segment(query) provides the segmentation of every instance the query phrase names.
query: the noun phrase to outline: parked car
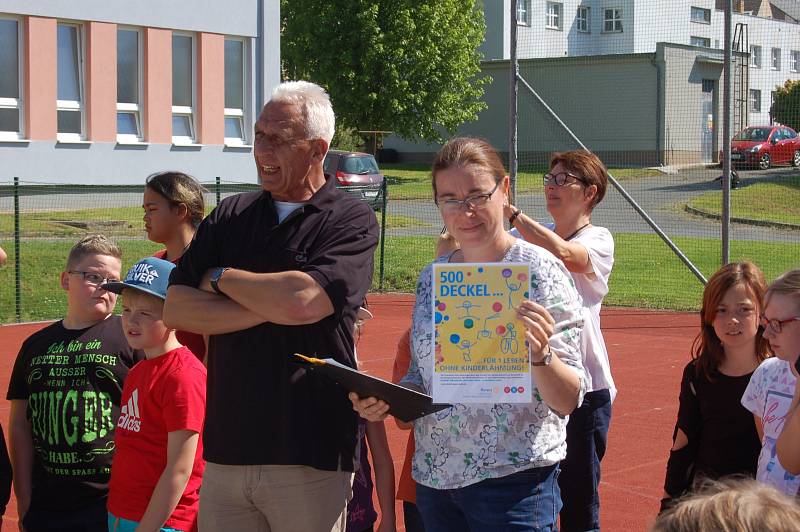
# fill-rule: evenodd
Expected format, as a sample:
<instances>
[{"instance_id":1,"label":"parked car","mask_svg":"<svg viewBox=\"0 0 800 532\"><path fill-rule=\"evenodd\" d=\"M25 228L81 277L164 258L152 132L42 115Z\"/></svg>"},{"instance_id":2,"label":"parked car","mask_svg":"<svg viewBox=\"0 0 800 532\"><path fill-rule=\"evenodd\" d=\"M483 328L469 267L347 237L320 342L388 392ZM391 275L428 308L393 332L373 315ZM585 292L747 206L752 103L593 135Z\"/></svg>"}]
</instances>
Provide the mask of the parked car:
<instances>
[{"instance_id":1,"label":"parked car","mask_svg":"<svg viewBox=\"0 0 800 532\"><path fill-rule=\"evenodd\" d=\"M380 210L383 204L383 188L384 178L373 155L365 153L330 150L325 157L323 168L326 177L334 177L337 181L336 187L369 204L375 210Z\"/></svg>"},{"instance_id":2,"label":"parked car","mask_svg":"<svg viewBox=\"0 0 800 532\"><path fill-rule=\"evenodd\" d=\"M791 164L796 167L800 165L800 139L794 130L786 126L750 126L735 135L732 140L731 159L733 165L757 167L765 170L774 164Z\"/></svg>"}]
</instances>

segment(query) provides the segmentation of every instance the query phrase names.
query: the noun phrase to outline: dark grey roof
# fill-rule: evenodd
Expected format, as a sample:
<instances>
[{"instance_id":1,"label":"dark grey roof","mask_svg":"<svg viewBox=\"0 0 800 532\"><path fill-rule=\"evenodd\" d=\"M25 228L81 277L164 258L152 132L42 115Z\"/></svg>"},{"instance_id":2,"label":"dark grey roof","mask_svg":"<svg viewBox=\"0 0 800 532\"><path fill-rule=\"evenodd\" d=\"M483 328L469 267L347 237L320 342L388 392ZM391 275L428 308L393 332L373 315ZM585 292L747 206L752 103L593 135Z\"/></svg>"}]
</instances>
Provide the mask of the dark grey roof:
<instances>
[{"instance_id":1,"label":"dark grey roof","mask_svg":"<svg viewBox=\"0 0 800 532\"><path fill-rule=\"evenodd\" d=\"M777 8L785 14L795 21L800 21L800 1L796 0L772 0L770 2L773 6L773 11L775 11L774 8Z\"/></svg>"}]
</instances>

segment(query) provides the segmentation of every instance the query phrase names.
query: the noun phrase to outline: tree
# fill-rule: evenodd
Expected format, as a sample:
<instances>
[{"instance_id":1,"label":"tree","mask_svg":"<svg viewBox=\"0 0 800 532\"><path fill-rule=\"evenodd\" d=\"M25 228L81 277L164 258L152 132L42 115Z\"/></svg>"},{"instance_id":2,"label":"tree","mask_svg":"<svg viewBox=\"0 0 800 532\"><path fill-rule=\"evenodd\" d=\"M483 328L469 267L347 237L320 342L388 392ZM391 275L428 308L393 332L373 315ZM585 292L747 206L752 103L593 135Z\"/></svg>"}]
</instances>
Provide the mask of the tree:
<instances>
[{"instance_id":1,"label":"tree","mask_svg":"<svg viewBox=\"0 0 800 532\"><path fill-rule=\"evenodd\" d=\"M282 57L285 77L292 79L306 79L320 84L328 90L340 125L354 130L388 130L408 139L441 140L443 131L453 133L460 124L477 118L477 113L486 106L481 99L487 78L478 77L480 70L478 47L483 41L485 27L480 0L282 0Z\"/></svg>"},{"instance_id":2,"label":"tree","mask_svg":"<svg viewBox=\"0 0 800 532\"><path fill-rule=\"evenodd\" d=\"M782 87L777 87L774 96L771 111L773 120L779 123L790 127L797 131L800 130L800 80L787 80Z\"/></svg>"}]
</instances>

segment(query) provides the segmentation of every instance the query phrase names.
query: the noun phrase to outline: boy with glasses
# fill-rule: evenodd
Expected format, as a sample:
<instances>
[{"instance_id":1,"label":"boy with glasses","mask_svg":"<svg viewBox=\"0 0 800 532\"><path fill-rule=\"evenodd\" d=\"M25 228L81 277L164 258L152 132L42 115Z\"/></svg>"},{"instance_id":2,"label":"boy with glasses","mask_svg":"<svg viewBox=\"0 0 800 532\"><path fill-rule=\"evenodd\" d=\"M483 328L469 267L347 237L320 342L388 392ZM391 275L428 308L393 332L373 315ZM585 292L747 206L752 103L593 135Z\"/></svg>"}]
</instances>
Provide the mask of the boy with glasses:
<instances>
[{"instance_id":1,"label":"boy with glasses","mask_svg":"<svg viewBox=\"0 0 800 532\"><path fill-rule=\"evenodd\" d=\"M11 402L10 425L10 447L21 530L32 531L102 531L107 529L106 501L114 446L114 429L119 416L122 387L128 370L144 356L128 346L118 316L112 315L117 295L100 288L103 283L120 279L121 252L117 245L102 235L89 235L80 240L70 251L65 269L60 276L61 287L67 292L67 311L63 319L33 334L23 343L14 366L7 395Z\"/></svg>"}]
</instances>

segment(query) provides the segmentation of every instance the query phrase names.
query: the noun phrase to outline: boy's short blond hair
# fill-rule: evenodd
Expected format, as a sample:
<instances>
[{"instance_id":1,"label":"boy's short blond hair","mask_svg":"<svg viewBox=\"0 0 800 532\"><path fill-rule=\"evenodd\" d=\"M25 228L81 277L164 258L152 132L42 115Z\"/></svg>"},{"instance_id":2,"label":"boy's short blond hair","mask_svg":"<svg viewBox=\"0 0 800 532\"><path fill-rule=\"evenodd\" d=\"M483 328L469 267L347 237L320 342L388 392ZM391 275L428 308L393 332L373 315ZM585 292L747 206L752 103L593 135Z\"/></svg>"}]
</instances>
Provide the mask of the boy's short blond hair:
<instances>
[{"instance_id":1,"label":"boy's short blond hair","mask_svg":"<svg viewBox=\"0 0 800 532\"><path fill-rule=\"evenodd\" d=\"M730 478L718 481L706 481L695 494L681 500L673 507L659 516L650 532L684 532L707 531L730 532L787 532L800 530L800 508L794 499L766 484L751 479Z\"/></svg>"},{"instance_id":2,"label":"boy's short blond hair","mask_svg":"<svg viewBox=\"0 0 800 532\"><path fill-rule=\"evenodd\" d=\"M89 234L84 237L75 244L70 251L66 263L66 269L69 270L86 257L92 255L103 255L115 257L121 261L122 257L122 252L118 245L104 235L100 234Z\"/></svg>"}]
</instances>

